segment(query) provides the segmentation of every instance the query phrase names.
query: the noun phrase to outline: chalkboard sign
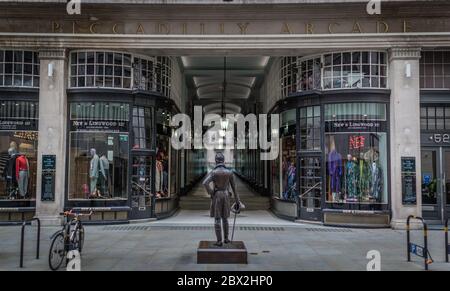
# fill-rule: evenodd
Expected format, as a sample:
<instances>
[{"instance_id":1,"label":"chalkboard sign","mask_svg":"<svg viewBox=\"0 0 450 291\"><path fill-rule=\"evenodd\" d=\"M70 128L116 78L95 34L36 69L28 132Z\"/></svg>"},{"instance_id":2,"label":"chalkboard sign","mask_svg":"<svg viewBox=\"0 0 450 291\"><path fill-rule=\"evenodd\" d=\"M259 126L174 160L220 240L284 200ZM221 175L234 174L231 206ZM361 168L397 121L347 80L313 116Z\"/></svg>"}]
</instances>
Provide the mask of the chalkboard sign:
<instances>
[{"instance_id":1,"label":"chalkboard sign","mask_svg":"<svg viewBox=\"0 0 450 291\"><path fill-rule=\"evenodd\" d=\"M415 157L404 157L401 159L402 181L402 199L404 205L416 205L417 201L417 192L416 181L417 177L416 168L416 161Z\"/></svg>"},{"instance_id":2,"label":"chalkboard sign","mask_svg":"<svg viewBox=\"0 0 450 291\"><path fill-rule=\"evenodd\" d=\"M41 194L41 201L55 201L55 189L56 159L56 155L42 155L42 175L41 179L42 183Z\"/></svg>"}]
</instances>

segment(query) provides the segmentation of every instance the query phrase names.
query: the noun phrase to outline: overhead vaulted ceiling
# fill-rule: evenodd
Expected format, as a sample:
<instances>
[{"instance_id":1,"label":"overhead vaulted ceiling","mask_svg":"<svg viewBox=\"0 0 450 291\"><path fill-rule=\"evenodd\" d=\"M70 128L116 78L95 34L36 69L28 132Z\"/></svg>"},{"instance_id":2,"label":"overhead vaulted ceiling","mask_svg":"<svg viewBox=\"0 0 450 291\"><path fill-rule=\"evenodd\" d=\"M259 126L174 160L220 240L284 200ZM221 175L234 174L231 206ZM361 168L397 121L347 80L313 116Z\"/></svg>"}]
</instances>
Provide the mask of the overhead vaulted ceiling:
<instances>
[{"instance_id":1,"label":"overhead vaulted ceiling","mask_svg":"<svg viewBox=\"0 0 450 291\"><path fill-rule=\"evenodd\" d=\"M221 113L222 109L221 103L223 91L224 73L224 57L209 57L187 56L181 58L187 78L187 83L195 92L196 96L196 100L207 106L204 107L205 113ZM226 63L227 79L225 113L240 113L242 102L247 102L251 98L255 88L260 80L264 77L264 71L269 61L270 57L260 56L250 56L246 57L227 57Z\"/></svg>"}]
</instances>

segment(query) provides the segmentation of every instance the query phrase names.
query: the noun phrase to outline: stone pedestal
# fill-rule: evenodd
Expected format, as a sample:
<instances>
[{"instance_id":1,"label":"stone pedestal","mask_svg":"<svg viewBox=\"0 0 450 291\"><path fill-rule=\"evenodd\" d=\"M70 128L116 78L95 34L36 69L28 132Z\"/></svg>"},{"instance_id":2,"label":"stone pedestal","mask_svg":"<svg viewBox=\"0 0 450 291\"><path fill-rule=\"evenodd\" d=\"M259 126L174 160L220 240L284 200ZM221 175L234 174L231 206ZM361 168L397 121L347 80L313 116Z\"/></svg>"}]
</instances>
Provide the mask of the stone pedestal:
<instances>
[{"instance_id":1,"label":"stone pedestal","mask_svg":"<svg viewBox=\"0 0 450 291\"><path fill-rule=\"evenodd\" d=\"M58 214L63 212L66 180L66 153L67 131L67 94L66 96L67 69L66 50L57 48L59 49L44 49L39 52L40 62L40 84L39 107L39 135L38 156L37 189L36 216L41 219L43 225L59 225L62 221L62 217ZM41 201L42 175L42 155L56 155L55 197L55 201Z\"/></svg>"},{"instance_id":2,"label":"stone pedestal","mask_svg":"<svg viewBox=\"0 0 450 291\"><path fill-rule=\"evenodd\" d=\"M197 263L200 264L248 264L248 253L246 248L244 242L238 241L228 244L224 244L223 247L218 247L213 244L216 242L208 241L201 241L198 248L197 253Z\"/></svg>"},{"instance_id":3,"label":"stone pedestal","mask_svg":"<svg viewBox=\"0 0 450 291\"><path fill-rule=\"evenodd\" d=\"M391 192L392 217L391 226L394 228L406 228L406 220L409 215L422 216L421 181L421 162L420 121L420 73L419 62L421 54L420 49L414 48L393 48L390 52L390 58L389 85L391 89L390 116L391 122L390 129L391 179ZM414 157L416 160L416 169L417 177L416 181L417 205L403 205L402 196L402 178L401 157Z\"/></svg>"}]
</instances>

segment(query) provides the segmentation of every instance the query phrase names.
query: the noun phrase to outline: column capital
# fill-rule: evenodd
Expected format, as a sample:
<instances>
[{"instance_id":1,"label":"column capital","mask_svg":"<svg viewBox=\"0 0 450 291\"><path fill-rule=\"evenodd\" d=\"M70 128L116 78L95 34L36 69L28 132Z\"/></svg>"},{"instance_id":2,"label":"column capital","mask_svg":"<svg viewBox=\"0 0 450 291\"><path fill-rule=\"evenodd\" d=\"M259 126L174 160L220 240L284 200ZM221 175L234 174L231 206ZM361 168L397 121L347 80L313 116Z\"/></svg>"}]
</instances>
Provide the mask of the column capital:
<instances>
[{"instance_id":1,"label":"column capital","mask_svg":"<svg viewBox=\"0 0 450 291\"><path fill-rule=\"evenodd\" d=\"M405 47L394 47L389 50L390 54L390 60L399 60L404 59L402 60L420 59L421 57L421 48Z\"/></svg>"},{"instance_id":2,"label":"column capital","mask_svg":"<svg viewBox=\"0 0 450 291\"><path fill-rule=\"evenodd\" d=\"M39 50L39 57L41 60L44 59L66 59L66 49L64 48L44 48Z\"/></svg>"}]
</instances>

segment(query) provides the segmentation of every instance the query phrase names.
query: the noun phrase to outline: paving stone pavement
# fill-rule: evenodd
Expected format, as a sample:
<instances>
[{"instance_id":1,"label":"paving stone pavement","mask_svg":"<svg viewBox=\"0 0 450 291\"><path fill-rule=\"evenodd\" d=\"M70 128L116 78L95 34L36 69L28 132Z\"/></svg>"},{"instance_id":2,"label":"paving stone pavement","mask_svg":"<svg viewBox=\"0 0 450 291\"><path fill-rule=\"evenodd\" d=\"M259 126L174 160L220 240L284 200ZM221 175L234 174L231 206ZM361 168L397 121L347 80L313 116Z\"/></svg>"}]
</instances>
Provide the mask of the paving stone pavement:
<instances>
[{"instance_id":1,"label":"paving stone pavement","mask_svg":"<svg viewBox=\"0 0 450 291\"><path fill-rule=\"evenodd\" d=\"M150 271L154 270L173 271L299 271L365 271L368 261L366 257L368 251L377 250L381 252L382 270L389 271L401 270L412 271L423 270L422 260L415 258L413 263L406 262L406 232L387 229L342 229L287 222L283 223L269 213L259 212L242 214L242 219L238 218L236 239L245 241L249 254L249 265L196 265L196 251L199 241L213 239L212 221L201 213L183 212L168 220L138 224L115 226L86 226L86 239L82 259L82 271ZM48 251L50 244L50 237L58 228L44 226L41 237L41 260L34 260L36 227L28 227L26 234L25 271L48 271ZM0 270L19 270L20 226L0 227ZM444 264L444 237L442 231L431 231L429 237L431 254L437 263L430 266L430 270L443 270L450 271L450 264ZM412 240L421 244L421 231L413 231ZM197 218L184 223L179 222L183 218Z\"/></svg>"}]
</instances>

